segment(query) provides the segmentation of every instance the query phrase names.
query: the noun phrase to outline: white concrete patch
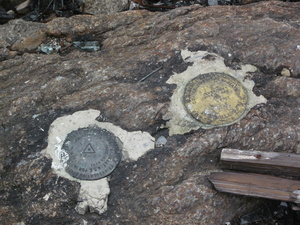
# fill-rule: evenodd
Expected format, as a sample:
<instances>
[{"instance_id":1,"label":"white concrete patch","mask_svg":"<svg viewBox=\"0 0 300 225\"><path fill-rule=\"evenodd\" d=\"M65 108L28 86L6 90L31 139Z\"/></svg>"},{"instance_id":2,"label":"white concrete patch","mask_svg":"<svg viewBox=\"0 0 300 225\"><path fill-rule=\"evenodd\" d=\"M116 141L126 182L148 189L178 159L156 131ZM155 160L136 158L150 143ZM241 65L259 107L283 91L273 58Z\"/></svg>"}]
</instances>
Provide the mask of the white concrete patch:
<instances>
[{"instance_id":1,"label":"white concrete patch","mask_svg":"<svg viewBox=\"0 0 300 225\"><path fill-rule=\"evenodd\" d=\"M78 202L75 209L78 213L83 215L84 214L89 210L91 213L95 212L99 214L101 214L107 210L107 204L108 196L110 192L109 184L106 177L102 179L91 181L81 181L81 186L79 195Z\"/></svg>"},{"instance_id":2,"label":"white concrete patch","mask_svg":"<svg viewBox=\"0 0 300 225\"><path fill-rule=\"evenodd\" d=\"M57 175L80 183L81 185L80 193L78 199L78 203L76 207L76 211L81 214L85 214L89 210L92 212L96 212L100 214L106 211L107 207L107 200L110 193L109 184L107 178L103 178L98 180L89 181L76 179L68 174L65 169L69 156L62 148L64 141L69 133L75 130L93 125L103 128L111 132L120 139L123 144L123 155L122 159L127 161L136 160L150 150L154 148L154 143L155 139L148 133L139 131L132 132L128 132L110 123L96 121L96 118L100 115L100 111L96 110L86 110L77 112L71 115L61 117L56 119L51 125L49 131L47 148L43 150L42 154L52 159L52 169Z\"/></svg>"},{"instance_id":3,"label":"white concrete patch","mask_svg":"<svg viewBox=\"0 0 300 225\"><path fill-rule=\"evenodd\" d=\"M245 88L247 90L248 98L247 111L246 109L244 117L255 104L266 103L267 100L262 96L257 96L251 91L254 86L254 82L245 78L248 72L254 72L258 69L251 65L243 65L240 70L234 70L228 67L224 63L224 58L216 54L204 51L191 52L187 50L182 50L181 54L184 61L192 63L184 72L178 74L176 73L170 77L167 83L172 84L176 84L177 86L171 98L171 103L168 112L163 117L164 120L168 120L165 127L169 129L169 135L182 134L201 128L208 129L215 127L203 124L196 120L186 112L182 99L185 87L189 81L201 74L216 72L225 73L237 79ZM206 59L204 58L209 55L212 59Z\"/></svg>"}]
</instances>

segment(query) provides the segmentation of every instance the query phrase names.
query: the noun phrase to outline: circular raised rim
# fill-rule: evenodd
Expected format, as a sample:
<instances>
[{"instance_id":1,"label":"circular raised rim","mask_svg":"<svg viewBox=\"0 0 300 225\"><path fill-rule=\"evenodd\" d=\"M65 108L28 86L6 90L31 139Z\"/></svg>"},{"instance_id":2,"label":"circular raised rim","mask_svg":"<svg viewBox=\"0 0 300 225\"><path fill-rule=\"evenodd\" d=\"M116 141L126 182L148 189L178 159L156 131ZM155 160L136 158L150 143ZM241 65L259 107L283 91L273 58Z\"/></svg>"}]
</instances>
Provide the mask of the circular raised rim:
<instances>
[{"instance_id":1,"label":"circular raised rim","mask_svg":"<svg viewBox=\"0 0 300 225\"><path fill-rule=\"evenodd\" d=\"M247 110L248 100L249 102L248 94L246 89L239 80L228 74L219 72L201 74L190 80L186 85L184 89L183 100L183 104L188 114L193 118L204 125L209 126L224 126L232 124L239 120L244 115ZM219 92L213 89L219 89ZM209 87L204 86L209 84Z\"/></svg>"},{"instance_id":2,"label":"circular raised rim","mask_svg":"<svg viewBox=\"0 0 300 225\"><path fill-rule=\"evenodd\" d=\"M65 166L65 171L73 177L82 180L93 180L100 179L109 175L116 167L120 161L122 157L122 149L120 140L112 133L105 129L95 126L89 127L81 128L70 133L67 136L62 147L62 151L64 152Z\"/></svg>"}]
</instances>

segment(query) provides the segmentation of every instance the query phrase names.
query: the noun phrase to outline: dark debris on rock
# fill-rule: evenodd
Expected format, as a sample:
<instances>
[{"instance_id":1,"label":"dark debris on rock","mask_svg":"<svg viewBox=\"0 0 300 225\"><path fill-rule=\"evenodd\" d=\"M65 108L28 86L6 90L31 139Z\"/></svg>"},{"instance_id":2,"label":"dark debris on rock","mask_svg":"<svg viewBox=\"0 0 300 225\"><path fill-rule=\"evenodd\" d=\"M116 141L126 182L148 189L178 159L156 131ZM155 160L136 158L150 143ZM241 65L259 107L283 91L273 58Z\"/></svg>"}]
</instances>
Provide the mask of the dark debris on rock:
<instances>
[{"instance_id":1,"label":"dark debris on rock","mask_svg":"<svg viewBox=\"0 0 300 225\"><path fill-rule=\"evenodd\" d=\"M69 17L75 15L84 13L84 1L82 0L12 0L0 0L0 24L6 23L12 19L21 18L27 21L42 22L47 22L57 17ZM260 1L261 0L128 0L128 10L139 9L146 9L152 11L164 11L186 6L197 4L204 6L229 5L236 5L247 4ZM286 0L289 1L300 1L298 0Z\"/></svg>"},{"instance_id":2,"label":"dark debris on rock","mask_svg":"<svg viewBox=\"0 0 300 225\"><path fill-rule=\"evenodd\" d=\"M21 18L27 21L46 22L56 17L69 17L77 14L82 13L83 0L31 0L27 1L21 0L0 0L0 24L7 22L11 19L17 18Z\"/></svg>"}]
</instances>

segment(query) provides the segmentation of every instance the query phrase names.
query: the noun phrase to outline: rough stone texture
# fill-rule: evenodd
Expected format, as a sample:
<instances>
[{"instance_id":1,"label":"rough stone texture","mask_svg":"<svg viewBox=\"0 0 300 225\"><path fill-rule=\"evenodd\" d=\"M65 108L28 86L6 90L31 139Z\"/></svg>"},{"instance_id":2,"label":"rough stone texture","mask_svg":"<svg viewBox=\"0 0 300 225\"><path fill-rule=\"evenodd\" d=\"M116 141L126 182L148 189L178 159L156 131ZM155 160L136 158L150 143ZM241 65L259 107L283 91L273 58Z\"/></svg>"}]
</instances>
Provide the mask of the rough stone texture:
<instances>
[{"instance_id":1,"label":"rough stone texture","mask_svg":"<svg viewBox=\"0 0 300 225\"><path fill-rule=\"evenodd\" d=\"M0 27L0 37L1 35L0 44L0 59L1 61L5 59L10 56L14 56L19 53L27 51L31 51L37 48L46 38L45 29L44 31L45 24L41 24L30 22L26 22L25 24L23 20L11 20L8 24L4 26L4 25Z\"/></svg>"},{"instance_id":2,"label":"rough stone texture","mask_svg":"<svg viewBox=\"0 0 300 225\"><path fill-rule=\"evenodd\" d=\"M84 0L84 12L87 13L96 15L103 14L109 14L123 11L128 9L128 0Z\"/></svg>"},{"instance_id":3,"label":"rough stone texture","mask_svg":"<svg viewBox=\"0 0 300 225\"><path fill-rule=\"evenodd\" d=\"M203 8L196 6L181 8L167 12L129 11L112 15L98 16L81 15L68 18L58 18L47 24L35 24L17 20L0 27L0 43L1 55L0 78L0 224L21 222L28 224L84 224L84 220L91 224L221 224L266 201L220 193L214 190L206 177L212 171L218 170L218 158L222 147L265 151L294 152L300 153L299 99L300 73L300 38L299 25L300 3L286 3L273 1L240 6L221 6ZM156 138L163 136L168 140L164 147L154 149L135 162L121 162L110 178L110 195L107 212L100 216L96 214L79 215L75 210L80 186L77 182L58 177L50 170L51 161L39 154L45 148L49 126L59 116L90 108L100 110L103 114L97 120L110 122L129 131L141 130L149 132ZM221 54L227 65L237 69L240 64L253 64L261 70L248 76L255 81L254 92L267 98L267 104L255 107L239 123L226 127L194 131L184 135L168 136L168 130L159 128L166 122L161 117L167 112L174 86L165 83L172 73L184 71L189 64L183 62L179 51L186 48L193 51L205 50ZM101 51L89 53L70 47L59 54L45 55L32 52L30 48L16 43L30 43L31 36L25 29L36 34L46 35L47 39L59 38L65 41L71 41L82 35L88 36L100 41L102 45ZM161 69L143 82L136 82L161 65ZM291 71L291 77L280 76L283 67ZM17 23L24 31L19 34L14 31Z\"/></svg>"}]
</instances>

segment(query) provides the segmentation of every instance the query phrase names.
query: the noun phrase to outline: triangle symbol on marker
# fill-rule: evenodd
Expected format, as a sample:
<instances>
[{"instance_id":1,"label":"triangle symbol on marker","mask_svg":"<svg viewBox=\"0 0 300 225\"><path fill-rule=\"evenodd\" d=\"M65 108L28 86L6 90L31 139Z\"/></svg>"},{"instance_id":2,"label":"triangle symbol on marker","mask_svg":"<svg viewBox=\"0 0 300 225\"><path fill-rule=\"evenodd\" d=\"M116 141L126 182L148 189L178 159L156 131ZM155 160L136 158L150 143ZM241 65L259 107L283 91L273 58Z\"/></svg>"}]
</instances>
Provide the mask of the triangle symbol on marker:
<instances>
[{"instance_id":1,"label":"triangle symbol on marker","mask_svg":"<svg viewBox=\"0 0 300 225\"><path fill-rule=\"evenodd\" d=\"M95 152L92 146L90 145L92 144L88 144L84 150L83 153L95 153Z\"/></svg>"}]
</instances>

